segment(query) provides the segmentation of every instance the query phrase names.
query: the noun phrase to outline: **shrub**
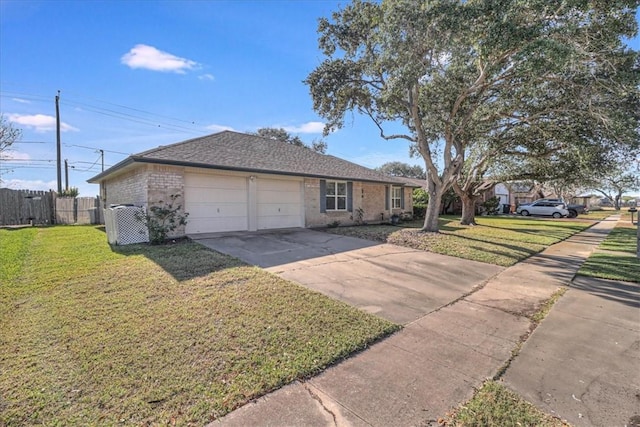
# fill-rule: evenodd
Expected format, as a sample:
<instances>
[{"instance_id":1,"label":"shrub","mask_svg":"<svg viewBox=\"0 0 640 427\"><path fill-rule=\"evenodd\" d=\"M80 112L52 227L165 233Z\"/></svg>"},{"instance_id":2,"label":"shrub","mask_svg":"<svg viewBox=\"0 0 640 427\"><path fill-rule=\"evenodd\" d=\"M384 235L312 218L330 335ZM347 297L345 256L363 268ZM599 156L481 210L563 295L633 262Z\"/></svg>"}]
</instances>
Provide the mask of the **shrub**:
<instances>
[{"instance_id":1,"label":"shrub","mask_svg":"<svg viewBox=\"0 0 640 427\"><path fill-rule=\"evenodd\" d=\"M58 197L70 197L74 198L78 196L79 192L78 188L76 187L71 187L68 189L62 190L58 195Z\"/></svg>"},{"instance_id":2,"label":"shrub","mask_svg":"<svg viewBox=\"0 0 640 427\"><path fill-rule=\"evenodd\" d=\"M364 217L364 212L363 208L360 207L355 210L354 221L356 225L363 225L365 224Z\"/></svg>"},{"instance_id":3,"label":"shrub","mask_svg":"<svg viewBox=\"0 0 640 427\"><path fill-rule=\"evenodd\" d=\"M169 233L175 230L178 226L187 224L187 218L189 214L180 212L182 205L175 206L176 200L181 196L178 194L169 196L171 200L168 204L163 201L159 201L158 204L150 206L143 218L139 218L146 223L149 233L150 244L161 244L165 242Z\"/></svg>"},{"instance_id":4,"label":"shrub","mask_svg":"<svg viewBox=\"0 0 640 427\"><path fill-rule=\"evenodd\" d=\"M499 212L499 198L497 197L492 197L482 203L481 205L483 212L487 215L497 215Z\"/></svg>"},{"instance_id":5,"label":"shrub","mask_svg":"<svg viewBox=\"0 0 640 427\"><path fill-rule=\"evenodd\" d=\"M425 218L427 205L423 205L414 205L413 208L413 217L417 219L421 219Z\"/></svg>"}]
</instances>

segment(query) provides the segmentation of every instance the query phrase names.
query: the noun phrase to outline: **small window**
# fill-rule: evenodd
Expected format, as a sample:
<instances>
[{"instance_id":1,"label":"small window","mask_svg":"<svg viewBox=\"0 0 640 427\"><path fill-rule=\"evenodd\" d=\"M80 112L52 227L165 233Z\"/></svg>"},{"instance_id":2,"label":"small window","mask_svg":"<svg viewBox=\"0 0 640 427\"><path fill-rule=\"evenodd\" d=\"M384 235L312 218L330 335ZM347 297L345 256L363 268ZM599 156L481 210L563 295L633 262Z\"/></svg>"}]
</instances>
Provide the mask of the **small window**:
<instances>
[{"instance_id":1,"label":"small window","mask_svg":"<svg viewBox=\"0 0 640 427\"><path fill-rule=\"evenodd\" d=\"M402 192L402 188L400 187L392 187L391 200L391 208L394 209L400 209L401 207Z\"/></svg>"},{"instance_id":2,"label":"small window","mask_svg":"<svg viewBox=\"0 0 640 427\"><path fill-rule=\"evenodd\" d=\"M347 210L347 182L326 181L326 210Z\"/></svg>"}]
</instances>

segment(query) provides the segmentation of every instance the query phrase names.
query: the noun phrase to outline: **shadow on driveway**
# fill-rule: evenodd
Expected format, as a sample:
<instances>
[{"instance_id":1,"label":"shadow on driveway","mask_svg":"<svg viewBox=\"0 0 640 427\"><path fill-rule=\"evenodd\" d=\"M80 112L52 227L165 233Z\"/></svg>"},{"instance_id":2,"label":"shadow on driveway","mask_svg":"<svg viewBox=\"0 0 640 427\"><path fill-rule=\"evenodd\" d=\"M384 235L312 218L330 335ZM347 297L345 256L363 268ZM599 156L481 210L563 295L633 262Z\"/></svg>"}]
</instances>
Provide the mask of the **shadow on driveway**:
<instances>
[{"instance_id":1,"label":"shadow on driveway","mask_svg":"<svg viewBox=\"0 0 640 427\"><path fill-rule=\"evenodd\" d=\"M503 267L411 249L394 245L306 229L287 229L264 232L239 232L189 236L194 240L211 249L233 256L339 300L397 323L407 324L459 298L501 271Z\"/></svg>"},{"instance_id":2,"label":"shadow on driveway","mask_svg":"<svg viewBox=\"0 0 640 427\"><path fill-rule=\"evenodd\" d=\"M188 236L193 240L205 246L215 250L238 258L250 264L265 268L273 267L299 261L331 255L379 245L380 243L305 229L297 228L251 232L236 232L199 234Z\"/></svg>"}]
</instances>

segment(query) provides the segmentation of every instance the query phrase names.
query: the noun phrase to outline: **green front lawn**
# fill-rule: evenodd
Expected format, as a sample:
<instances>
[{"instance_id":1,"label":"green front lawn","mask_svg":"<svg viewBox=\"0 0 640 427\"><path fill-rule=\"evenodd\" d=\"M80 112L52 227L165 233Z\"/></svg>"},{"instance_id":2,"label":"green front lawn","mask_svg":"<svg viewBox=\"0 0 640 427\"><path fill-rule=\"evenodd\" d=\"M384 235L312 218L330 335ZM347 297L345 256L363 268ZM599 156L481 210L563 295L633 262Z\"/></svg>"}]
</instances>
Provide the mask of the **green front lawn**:
<instances>
[{"instance_id":1,"label":"green front lawn","mask_svg":"<svg viewBox=\"0 0 640 427\"><path fill-rule=\"evenodd\" d=\"M504 266L510 266L592 225L589 221L556 220L511 216L477 217L478 226L463 226L459 224L459 217L448 216L440 218L440 233L425 233L418 230L424 225L422 221L404 222L398 226L386 225L375 225L344 227L327 229L328 232L395 244L402 246Z\"/></svg>"},{"instance_id":2,"label":"green front lawn","mask_svg":"<svg viewBox=\"0 0 640 427\"><path fill-rule=\"evenodd\" d=\"M112 248L107 243L105 233L96 227L71 226L0 231L0 367L0 425L201 425L223 415L246 402L295 379L311 375L399 328L395 325L270 274L190 242L161 246L136 245Z\"/></svg>"},{"instance_id":3,"label":"green front lawn","mask_svg":"<svg viewBox=\"0 0 640 427\"><path fill-rule=\"evenodd\" d=\"M640 259L637 258L637 231L636 226L632 226L629 221L619 221L617 225L600 245L597 251L592 254L586 261L578 272L581 275L600 278L633 282L640 282Z\"/></svg>"}]
</instances>

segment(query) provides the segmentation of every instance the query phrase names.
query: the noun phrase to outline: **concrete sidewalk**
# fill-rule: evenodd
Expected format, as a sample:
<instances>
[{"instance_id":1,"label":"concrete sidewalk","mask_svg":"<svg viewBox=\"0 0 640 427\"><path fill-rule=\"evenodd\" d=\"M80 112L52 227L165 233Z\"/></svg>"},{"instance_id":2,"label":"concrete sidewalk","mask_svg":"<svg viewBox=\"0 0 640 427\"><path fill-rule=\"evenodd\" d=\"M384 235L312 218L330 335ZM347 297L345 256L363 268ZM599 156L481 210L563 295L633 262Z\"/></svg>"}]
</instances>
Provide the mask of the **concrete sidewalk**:
<instances>
[{"instance_id":1,"label":"concrete sidewalk","mask_svg":"<svg viewBox=\"0 0 640 427\"><path fill-rule=\"evenodd\" d=\"M383 426L436 425L438 417L470 398L485 379L493 377L505 364L521 337L529 333L531 322L527 316L534 312L560 287L568 284L581 264L615 225L617 218L599 224L549 248L540 254L505 270L490 280L479 290L409 324L402 330L365 351L304 382L295 382L237 410L214 422L209 426Z\"/></svg>"},{"instance_id":2,"label":"concrete sidewalk","mask_svg":"<svg viewBox=\"0 0 640 427\"><path fill-rule=\"evenodd\" d=\"M582 277L578 277L572 283L569 290L557 303L547 317L527 341L503 378L506 385L547 413L560 417L575 426L640 426L640 284Z\"/></svg>"}]
</instances>

